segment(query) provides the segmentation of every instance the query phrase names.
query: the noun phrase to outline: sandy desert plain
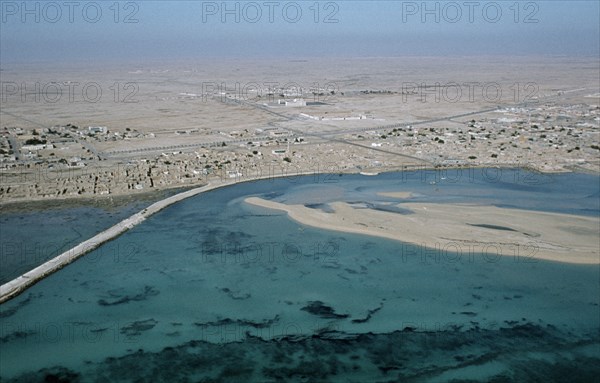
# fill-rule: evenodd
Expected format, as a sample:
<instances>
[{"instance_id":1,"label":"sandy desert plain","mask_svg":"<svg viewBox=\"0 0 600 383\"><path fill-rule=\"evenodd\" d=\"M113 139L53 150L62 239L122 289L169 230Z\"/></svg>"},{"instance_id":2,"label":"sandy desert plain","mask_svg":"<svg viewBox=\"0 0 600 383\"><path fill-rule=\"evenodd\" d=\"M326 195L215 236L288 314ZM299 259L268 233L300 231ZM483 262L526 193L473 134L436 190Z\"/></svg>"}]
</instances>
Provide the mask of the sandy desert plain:
<instances>
[{"instance_id":1,"label":"sandy desert plain","mask_svg":"<svg viewBox=\"0 0 600 383\"><path fill-rule=\"evenodd\" d=\"M288 60L199 60L134 63L80 63L58 68L43 63L22 65L2 64L2 117L0 145L1 204L36 200L111 197L162 189L198 186L214 180L239 180L299 173L379 172L417 167L523 167L546 172L579 171L599 172L599 95L598 62L592 58L554 57L434 57L420 58L343 58ZM293 99L306 102L293 105Z\"/></svg>"},{"instance_id":2,"label":"sandy desert plain","mask_svg":"<svg viewBox=\"0 0 600 383\"><path fill-rule=\"evenodd\" d=\"M88 230L53 261L26 263L29 273L11 275L0 289L3 319L4 374L19 382L62 375L106 380L106 376L169 381L177 374L204 374L214 381L230 381L231 373L245 381L324 381L337 375L343 381L460 381L513 381L570 375L583 381L597 374L597 266L600 261L598 191L590 182L600 175L600 82L598 58L560 57L473 57L189 60L135 63L72 63L67 66L2 64L2 102L0 132L0 212L13 224L29 213L53 222L48 207L71 206L131 207L132 200L148 207L98 234L105 222L87 210L82 219ZM328 238L343 248L333 263L219 263L205 244L254 240L274 241ZM88 327L101 339L95 345L82 338L35 342L36 331L20 331L35 321L57 323L93 318ZM143 267L98 256L107 240L114 245L134 244L140 251ZM445 255L464 245L476 254L446 263L423 256L398 256L408 244L412 253L441 244ZM251 334L289 322L306 327L316 319L325 324L303 334L264 337ZM490 244L505 250L533 243L535 253L483 262ZM335 177L352 172L338 186L301 180L297 185L276 183L300 174ZM234 342L198 340L200 331L231 328L241 331ZM101 335L115 317L120 319L115 335L136 334L136 350ZM459 171L483 170L472 185L448 182ZM557 182L538 186L520 178L568 172ZM49 278L45 277L88 252L95 263L77 262ZM399 189L395 174L423 174ZM413 323L449 323L436 331ZM505 169L509 182L487 182ZM33 351L43 356L33 362L21 357ZM273 184L240 182L277 177ZM159 372L139 366L156 366L164 362ZM229 185L235 186L212 193L208 190ZM301 354L298 361L280 357ZM150 217L175 201L172 208Z\"/></svg>"},{"instance_id":3,"label":"sandy desert plain","mask_svg":"<svg viewBox=\"0 0 600 383\"><path fill-rule=\"evenodd\" d=\"M378 173L399 170L437 169L432 182L439 181L445 168L522 168L542 172L600 172L599 123L600 119L598 65L594 59L562 57L434 57L420 58L355 58L283 60L202 60L174 62L80 64L57 68L43 63L2 67L2 113L0 205L5 212L68 204L117 205L136 198L164 199L164 191L187 189L206 185L210 188L251 180L302 174ZM598 219L511 212L482 207L446 206L437 214L418 204L413 218L372 211L370 224L363 223L365 212L336 204L336 218L329 213L319 219L311 209L256 200L251 202L285 211L304 224L419 243L429 236L448 240L449 236L471 244L480 243L490 230L468 226L464 216L486 217L486 224L510 230L496 231L486 242L515 243L515 233L528 237L528 225L536 227L545 241L537 257L561 261L568 253L570 263L598 263L597 231L600 226ZM411 232L410 225L428 227L427 220L436 220L437 232ZM570 223L552 227L548 221ZM510 223L524 221L520 230ZM144 210L137 221L148 215Z\"/></svg>"}]
</instances>

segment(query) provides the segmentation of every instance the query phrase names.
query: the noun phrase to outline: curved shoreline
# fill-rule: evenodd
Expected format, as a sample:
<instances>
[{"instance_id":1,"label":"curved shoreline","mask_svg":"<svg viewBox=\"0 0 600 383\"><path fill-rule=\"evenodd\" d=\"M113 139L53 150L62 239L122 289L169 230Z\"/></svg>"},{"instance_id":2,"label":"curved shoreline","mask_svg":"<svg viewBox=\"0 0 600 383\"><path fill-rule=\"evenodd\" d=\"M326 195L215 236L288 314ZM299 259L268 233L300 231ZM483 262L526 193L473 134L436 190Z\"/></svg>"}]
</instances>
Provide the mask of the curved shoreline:
<instances>
[{"instance_id":1,"label":"curved shoreline","mask_svg":"<svg viewBox=\"0 0 600 383\"><path fill-rule=\"evenodd\" d=\"M329 173L317 173L310 171L277 175L271 174L246 179L234 178L216 183L211 183L179 193L156 202L139 212L125 219L44 263L0 286L0 305L16 297L41 280L54 273L105 243L116 238L125 232L139 224L152 215L177 202L208 191L236 184L261 180L324 174ZM473 166L469 167L459 166L450 166L438 169L434 167L417 165L413 167L406 167L394 170L387 169L381 173L392 171L409 172L426 170L458 169L482 169L486 166ZM522 167L521 169L533 172L544 173L529 167ZM501 169L519 169L513 166L497 166ZM359 172L339 172L346 174L359 174Z\"/></svg>"},{"instance_id":2,"label":"curved shoreline","mask_svg":"<svg viewBox=\"0 0 600 383\"><path fill-rule=\"evenodd\" d=\"M142 222L148 217L161 210L177 202L201 193L225 185L212 185L210 184L190 190L175 195L154 203L143 210L123 220L109 228L82 242L70 249L14 279L0 286L0 304L5 302L17 296L36 283L57 271L105 243L117 237Z\"/></svg>"},{"instance_id":3,"label":"curved shoreline","mask_svg":"<svg viewBox=\"0 0 600 383\"><path fill-rule=\"evenodd\" d=\"M443 171L458 170L463 171L481 169L496 169L505 170L518 169L536 174L549 176L568 173L587 174L600 176L600 167L595 171L575 167L563 169L540 169L528 163L503 163L495 164L487 163L460 165L437 165L412 163L400 165L391 165L380 168L373 172L356 168L351 168L339 169L339 171L321 172L315 169L290 173L271 173L265 176L255 177L241 180L237 179L235 183L248 182L269 178L282 178L309 175L329 174L334 173L362 175L367 176L372 176L392 172L438 171ZM40 196L28 198L5 199L0 198L0 210L4 207L14 204L31 203L41 203L51 201L56 203L67 202L76 204L79 201L128 197L134 197L138 195L137 193L132 194L128 193L122 194L118 193L107 195L76 195L52 197L42 197ZM177 189L187 189L192 190L199 187L191 185L173 185L165 187L158 188L151 191L141 192L140 195L149 193L164 192ZM221 173L221 179L225 178Z\"/></svg>"},{"instance_id":4,"label":"curved shoreline","mask_svg":"<svg viewBox=\"0 0 600 383\"><path fill-rule=\"evenodd\" d=\"M247 204L284 212L294 221L313 228L384 238L429 249L427 251L401 250L402 257L412 256L420 258L422 262L444 259L472 261L475 253L483 253L485 258L490 254L511 258L516 262L533 262L541 260L573 264L590 265L600 265L600 256L596 233L600 223L599 218L560 213L504 208L493 206L462 204L406 202L401 193L399 200L404 200L402 208L410 210L411 214L399 214L365 208L357 209L345 202L338 201L329 204L333 211L316 210L300 204L287 204L252 196L244 199ZM456 258L447 253L458 253ZM488 259L496 260L493 256Z\"/></svg>"},{"instance_id":5,"label":"curved shoreline","mask_svg":"<svg viewBox=\"0 0 600 383\"><path fill-rule=\"evenodd\" d=\"M241 183L269 179L311 175L316 174L313 172L300 173L277 176L270 175L242 180L236 178L218 183L211 183L185 191L156 202L139 212L125 219L44 263L0 286L0 305L16 297L35 284L107 242L116 238L125 232L141 223L147 218L169 206L183 200L208 191Z\"/></svg>"}]
</instances>

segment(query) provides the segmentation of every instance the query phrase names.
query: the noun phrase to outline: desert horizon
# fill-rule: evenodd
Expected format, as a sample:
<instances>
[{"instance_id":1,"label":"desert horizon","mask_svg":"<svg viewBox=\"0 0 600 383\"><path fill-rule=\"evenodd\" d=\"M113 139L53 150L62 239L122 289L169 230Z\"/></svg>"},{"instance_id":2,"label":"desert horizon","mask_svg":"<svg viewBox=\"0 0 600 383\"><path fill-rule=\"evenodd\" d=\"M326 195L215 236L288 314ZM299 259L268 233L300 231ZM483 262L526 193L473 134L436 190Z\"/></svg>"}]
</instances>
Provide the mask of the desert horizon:
<instances>
[{"instance_id":1,"label":"desert horizon","mask_svg":"<svg viewBox=\"0 0 600 383\"><path fill-rule=\"evenodd\" d=\"M517 1L513 2L383 1L322 2L180 1L49 2L28 0L0 2L0 380L8 382L389 382L564 382L592 382L600 373L598 280L600 276L600 4L587 1Z\"/></svg>"}]
</instances>

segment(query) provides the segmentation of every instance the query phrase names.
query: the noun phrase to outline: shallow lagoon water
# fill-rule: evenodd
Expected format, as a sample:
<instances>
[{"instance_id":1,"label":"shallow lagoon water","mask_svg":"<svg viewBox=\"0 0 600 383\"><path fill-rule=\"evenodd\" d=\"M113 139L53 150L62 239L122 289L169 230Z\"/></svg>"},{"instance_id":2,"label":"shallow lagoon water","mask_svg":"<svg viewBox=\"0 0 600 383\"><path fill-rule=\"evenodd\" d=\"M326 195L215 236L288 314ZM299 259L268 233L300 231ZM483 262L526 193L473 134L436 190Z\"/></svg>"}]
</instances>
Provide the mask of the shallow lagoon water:
<instances>
[{"instance_id":1,"label":"shallow lagoon water","mask_svg":"<svg viewBox=\"0 0 600 383\"><path fill-rule=\"evenodd\" d=\"M19 204L15 207L9 207L8 212L2 211L0 215L0 227L2 232L0 239L0 284L11 280L69 249L137 212L154 202L175 193L175 191L164 191L153 194L149 193L136 200L132 198L110 199L106 198L93 204L88 201L79 201L68 202L62 207L55 201L49 201L51 206L42 205L40 201L30 204ZM39 211L39 206L45 207Z\"/></svg>"},{"instance_id":2,"label":"shallow lagoon water","mask_svg":"<svg viewBox=\"0 0 600 383\"><path fill-rule=\"evenodd\" d=\"M597 372L600 359L598 278L598 266L574 265L517 257L444 249L437 251L384 239L315 229L295 223L279 212L244 204L242 199L253 194L287 203L322 204L337 200L370 204L384 204L395 200L377 195L381 191L413 191L420 202L467 202L598 216L598 177L578 174L540 175L522 170L470 169L458 174L428 172L390 173L371 178L357 175L312 176L244 183L208 192L176 204L39 283L14 300L0 306L1 342L0 374L4 380L43 381L47 376L66 377L73 381L120 381L141 377L143 381L158 381L178 375L181 381L371 381L450 381L457 377L486 381L496 376L512 382L534 377L550 381L564 372L575 378ZM535 361L539 368L527 369ZM578 374L568 373L576 365Z\"/></svg>"}]
</instances>

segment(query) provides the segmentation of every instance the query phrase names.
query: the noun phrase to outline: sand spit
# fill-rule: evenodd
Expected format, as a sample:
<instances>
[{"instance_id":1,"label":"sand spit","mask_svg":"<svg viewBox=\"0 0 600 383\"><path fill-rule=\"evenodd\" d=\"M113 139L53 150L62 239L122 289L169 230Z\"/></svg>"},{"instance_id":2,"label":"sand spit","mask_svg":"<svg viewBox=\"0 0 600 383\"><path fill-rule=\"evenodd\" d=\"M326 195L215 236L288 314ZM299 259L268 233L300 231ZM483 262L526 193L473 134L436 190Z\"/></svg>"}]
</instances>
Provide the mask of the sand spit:
<instances>
[{"instance_id":1,"label":"sand spit","mask_svg":"<svg viewBox=\"0 0 600 383\"><path fill-rule=\"evenodd\" d=\"M224 185L208 185L186 191L159 201L151 205L145 209L125 219L117 224L68 250L47 262L0 286L0 304L15 297L31 286L47 276L55 272L106 242L113 239L142 222L148 217L170 205L205 191L210 190Z\"/></svg>"},{"instance_id":2,"label":"sand spit","mask_svg":"<svg viewBox=\"0 0 600 383\"><path fill-rule=\"evenodd\" d=\"M17 296L36 283L103 244L117 237L126 231L143 222L146 218L167 207L175 203L180 201L207 191L243 182L251 182L265 179L282 178L271 175L266 175L242 180L235 178L228 180L209 184L182 192L154 203L141 211L125 219L117 224L70 249L41 265L6 283L0 286L0 304L1 304ZM315 173L309 172L298 172L292 176L310 175Z\"/></svg>"},{"instance_id":3,"label":"sand spit","mask_svg":"<svg viewBox=\"0 0 600 383\"><path fill-rule=\"evenodd\" d=\"M484 206L425 203L404 203L398 206L411 210L413 214L400 214L355 207L343 202L332 202L333 214L299 205L288 205L251 196L244 201L250 204L285 211L293 220L306 225L326 229L382 237L422 246L431 250L427 252L415 252L414 256L450 257L450 253L456 252L465 257L480 253L486 254L490 261L499 255L514 257L516 261L534 261L539 259L580 264L600 264L600 247L598 240L600 222L599 218L563 214Z\"/></svg>"}]
</instances>

